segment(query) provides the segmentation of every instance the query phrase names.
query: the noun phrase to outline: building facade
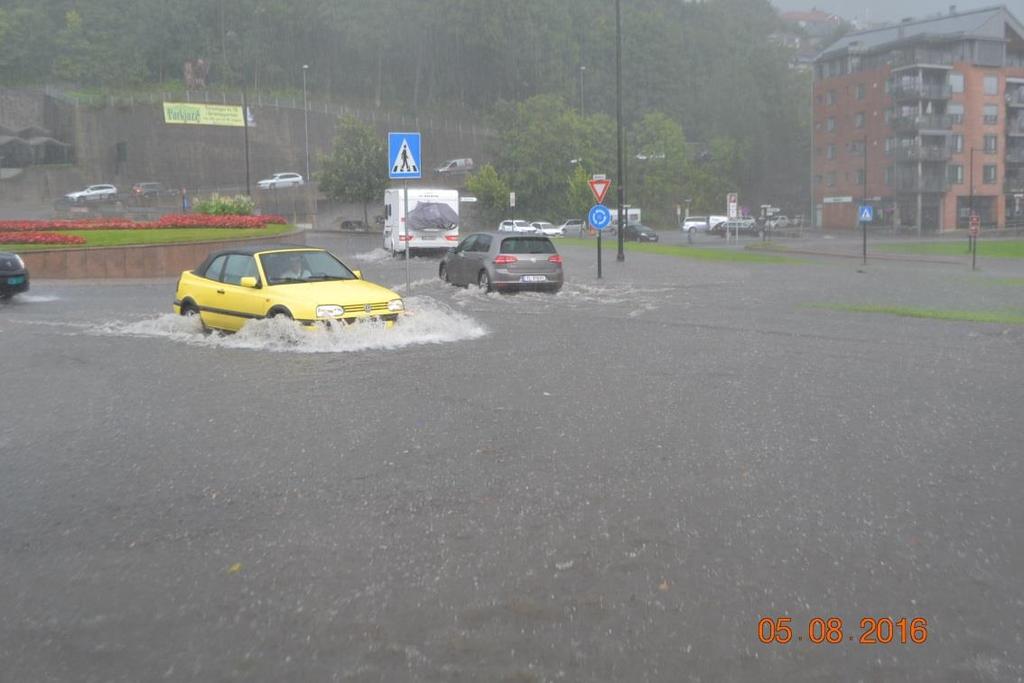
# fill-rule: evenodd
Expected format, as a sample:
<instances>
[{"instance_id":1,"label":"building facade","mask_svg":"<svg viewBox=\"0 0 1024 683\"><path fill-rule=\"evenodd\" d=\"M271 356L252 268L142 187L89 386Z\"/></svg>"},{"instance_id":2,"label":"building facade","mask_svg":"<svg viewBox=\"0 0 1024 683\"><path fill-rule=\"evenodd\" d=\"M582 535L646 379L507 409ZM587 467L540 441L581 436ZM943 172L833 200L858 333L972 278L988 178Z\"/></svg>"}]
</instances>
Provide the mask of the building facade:
<instances>
[{"instance_id":1,"label":"building facade","mask_svg":"<svg viewBox=\"0 0 1024 683\"><path fill-rule=\"evenodd\" d=\"M815 59L813 97L812 193L815 223L827 229L857 228L857 206L864 202L874 206L875 224L937 232L967 227L972 210L979 216L983 227L1024 226L1024 26L1003 6L957 14L954 6L946 16L847 35L828 48Z\"/></svg>"}]
</instances>

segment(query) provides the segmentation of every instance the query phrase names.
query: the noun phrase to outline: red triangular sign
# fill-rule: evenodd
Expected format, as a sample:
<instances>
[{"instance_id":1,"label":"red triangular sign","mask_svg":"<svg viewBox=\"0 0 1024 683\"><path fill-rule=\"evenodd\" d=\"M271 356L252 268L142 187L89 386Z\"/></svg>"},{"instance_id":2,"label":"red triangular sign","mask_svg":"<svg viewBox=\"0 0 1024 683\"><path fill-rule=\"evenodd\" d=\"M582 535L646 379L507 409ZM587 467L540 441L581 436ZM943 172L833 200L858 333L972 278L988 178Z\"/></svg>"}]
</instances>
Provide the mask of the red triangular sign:
<instances>
[{"instance_id":1,"label":"red triangular sign","mask_svg":"<svg viewBox=\"0 0 1024 683\"><path fill-rule=\"evenodd\" d=\"M605 179L593 179L588 181L593 194L598 204L602 204L612 181Z\"/></svg>"}]
</instances>

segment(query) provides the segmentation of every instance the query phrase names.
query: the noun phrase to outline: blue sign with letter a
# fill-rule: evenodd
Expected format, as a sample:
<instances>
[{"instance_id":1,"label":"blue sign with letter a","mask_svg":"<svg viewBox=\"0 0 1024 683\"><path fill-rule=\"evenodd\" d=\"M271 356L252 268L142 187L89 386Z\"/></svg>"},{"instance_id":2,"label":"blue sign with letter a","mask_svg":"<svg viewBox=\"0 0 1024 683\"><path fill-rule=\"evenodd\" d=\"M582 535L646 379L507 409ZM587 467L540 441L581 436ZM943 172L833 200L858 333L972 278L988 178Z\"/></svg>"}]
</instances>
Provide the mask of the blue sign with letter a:
<instances>
[{"instance_id":1,"label":"blue sign with letter a","mask_svg":"<svg viewBox=\"0 0 1024 683\"><path fill-rule=\"evenodd\" d=\"M869 205L860 205L858 209L858 220L865 223L873 221L873 207Z\"/></svg>"}]
</instances>

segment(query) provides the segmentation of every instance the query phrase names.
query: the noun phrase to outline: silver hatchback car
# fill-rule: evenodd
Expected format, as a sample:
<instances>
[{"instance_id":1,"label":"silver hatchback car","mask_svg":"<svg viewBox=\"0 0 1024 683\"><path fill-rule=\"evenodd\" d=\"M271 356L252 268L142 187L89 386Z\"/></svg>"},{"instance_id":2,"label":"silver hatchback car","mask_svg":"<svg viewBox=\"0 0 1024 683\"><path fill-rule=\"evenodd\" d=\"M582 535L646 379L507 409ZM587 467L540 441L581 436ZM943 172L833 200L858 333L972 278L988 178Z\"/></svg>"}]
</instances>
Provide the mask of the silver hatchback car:
<instances>
[{"instance_id":1,"label":"silver hatchback car","mask_svg":"<svg viewBox=\"0 0 1024 683\"><path fill-rule=\"evenodd\" d=\"M562 259L551 240L541 235L475 233L466 237L454 248L448 251L439 266L439 277L449 283L462 286L474 284L488 291L502 291L525 290L556 292L560 290L564 281Z\"/></svg>"}]
</instances>

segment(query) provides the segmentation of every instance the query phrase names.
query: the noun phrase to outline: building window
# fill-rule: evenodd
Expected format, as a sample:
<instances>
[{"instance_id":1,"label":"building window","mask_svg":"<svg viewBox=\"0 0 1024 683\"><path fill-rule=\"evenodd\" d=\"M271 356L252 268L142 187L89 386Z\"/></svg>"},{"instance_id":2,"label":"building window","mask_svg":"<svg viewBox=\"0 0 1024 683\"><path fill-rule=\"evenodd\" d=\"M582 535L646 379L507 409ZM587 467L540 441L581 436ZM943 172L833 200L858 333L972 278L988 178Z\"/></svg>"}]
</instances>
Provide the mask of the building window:
<instances>
[{"instance_id":1,"label":"building window","mask_svg":"<svg viewBox=\"0 0 1024 683\"><path fill-rule=\"evenodd\" d=\"M964 139L962 134L955 134L952 136L951 147L953 153L963 153L963 147Z\"/></svg>"},{"instance_id":2,"label":"building window","mask_svg":"<svg viewBox=\"0 0 1024 683\"><path fill-rule=\"evenodd\" d=\"M835 172L830 172L826 174L826 185L829 187L834 187L836 182L836 177Z\"/></svg>"},{"instance_id":3,"label":"building window","mask_svg":"<svg viewBox=\"0 0 1024 683\"><path fill-rule=\"evenodd\" d=\"M963 122L964 108L963 104L950 103L947 108L947 113L950 117L952 124L960 124Z\"/></svg>"},{"instance_id":4,"label":"building window","mask_svg":"<svg viewBox=\"0 0 1024 683\"><path fill-rule=\"evenodd\" d=\"M830 160L834 160L836 156L835 149L835 144L828 144L826 150L826 158Z\"/></svg>"},{"instance_id":5,"label":"building window","mask_svg":"<svg viewBox=\"0 0 1024 683\"><path fill-rule=\"evenodd\" d=\"M834 90L830 90L826 92L826 97L825 101L826 105L834 105L836 101L836 94Z\"/></svg>"},{"instance_id":6,"label":"building window","mask_svg":"<svg viewBox=\"0 0 1024 683\"><path fill-rule=\"evenodd\" d=\"M949 75L949 83L952 93L964 93L964 74L953 71Z\"/></svg>"},{"instance_id":7,"label":"building window","mask_svg":"<svg viewBox=\"0 0 1024 683\"><path fill-rule=\"evenodd\" d=\"M865 171L862 169L858 169L856 173L857 173L856 184L859 185L865 185Z\"/></svg>"},{"instance_id":8,"label":"building window","mask_svg":"<svg viewBox=\"0 0 1024 683\"><path fill-rule=\"evenodd\" d=\"M864 127L865 120L865 116L863 112L857 112L854 117L855 128L860 129Z\"/></svg>"},{"instance_id":9,"label":"building window","mask_svg":"<svg viewBox=\"0 0 1024 683\"><path fill-rule=\"evenodd\" d=\"M862 100L865 96L865 86L862 84L858 84L856 87L855 96L857 100Z\"/></svg>"},{"instance_id":10,"label":"building window","mask_svg":"<svg viewBox=\"0 0 1024 683\"><path fill-rule=\"evenodd\" d=\"M986 184L995 184L997 181L997 165L993 164L991 165L983 165L982 181Z\"/></svg>"},{"instance_id":11,"label":"building window","mask_svg":"<svg viewBox=\"0 0 1024 683\"><path fill-rule=\"evenodd\" d=\"M888 185L892 185L893 175L893 168L890 166L884 168L884 184L888 186Z\"/></svg>"},{"instance_id":12,"label":"building window","mask_svg":"<svg viewBox=\"0 0 1024 683\"><path fill-rule=\"evenodd\" d=\"M823 181L823 176L821 175L816 175L815 178L815 184L817 185L821 185Z\"/></svg>"},{"instance_id":13,"label":"building window","mask_svg":"<svg viewBox=\"0 0 1024 683\"><path fill-rule=\"evenodd\" d=\"M994 75L984 76L983 83L984 95L998 95L998 77Z\"/></svg>"},{"instance_id":14,"label":"building window","mask_svg":"<svg viewBox=\"0 0 1024 683\"><path fill-rule=\"evenodd\" d=\"M998 105L984 105L983 110L983 123L987 125L998 124Z\"/></svg>"},{"instance_id":15,"label":"building window","mask_svg":"<svg viewBox=\"0 0 1024 683\"><path fill-rule=\"evenodd\" d=\"M884 121L887 125L890 123L893 116L893 111L890 109L886 109L884 112Z\"/></svg>"},{"instance_id":16,"label":"building window","mask_svg":"<svg viewBox=\"0 0 1024 683\"><path fill-rule=\"evenodd\" d=\"M985 135L984 138L984 149L983 147L985 153L997 153L998 135Z\"/></svg>"},{"instance_id":17,"label":"building window","mask_svg":"<svg viewBox=\"0 0 1024 683\"><path fill-rule=\"evenodd\" d=\"M834 117L829 117L826 121L826 131L831 132L835 130L835 121Z\"/></svg>"},{"instance_id":18,"label":"building window","mask_svg":"<svg viewBox=\"0 0 1024 683\"><path fill-rule=\"evenodd\" d=\"M947 179L950 184L963 184L963 166L958 164L951 164L947 166Z\"/></svg>"}]
</instances>

